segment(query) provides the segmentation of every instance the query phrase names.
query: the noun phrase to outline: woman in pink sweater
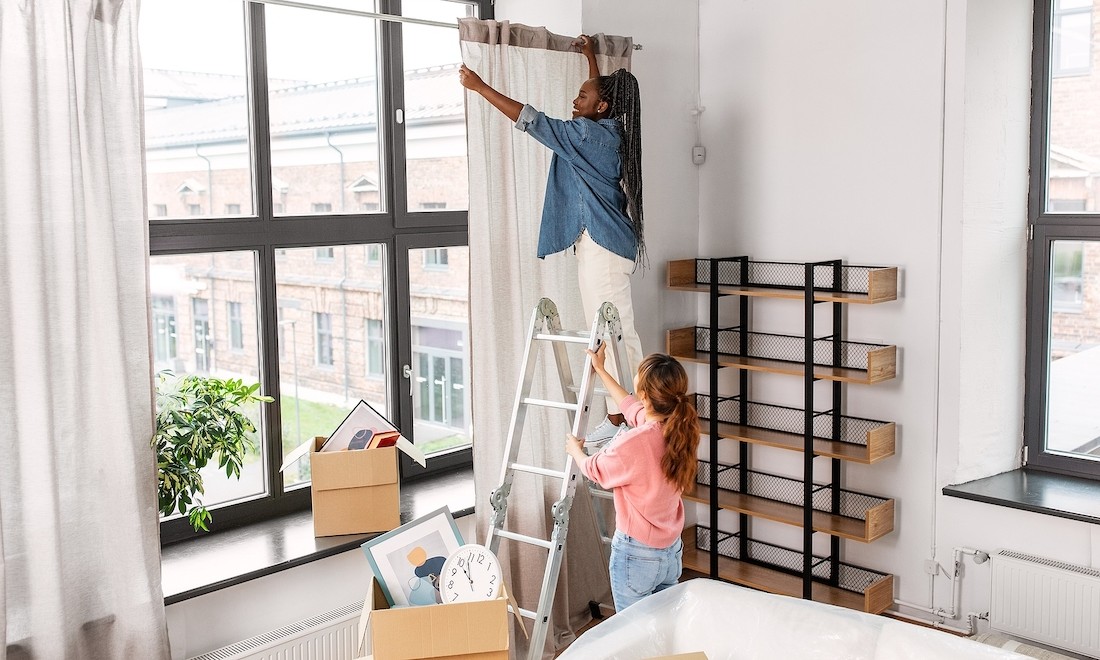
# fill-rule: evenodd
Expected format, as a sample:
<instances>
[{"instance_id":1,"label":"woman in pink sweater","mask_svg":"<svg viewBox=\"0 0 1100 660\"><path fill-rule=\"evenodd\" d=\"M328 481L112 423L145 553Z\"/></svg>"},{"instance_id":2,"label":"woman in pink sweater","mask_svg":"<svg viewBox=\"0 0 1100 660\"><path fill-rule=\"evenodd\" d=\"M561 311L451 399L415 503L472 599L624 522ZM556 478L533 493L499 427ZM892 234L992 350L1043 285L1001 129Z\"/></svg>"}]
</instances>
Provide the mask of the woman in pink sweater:
<instances>
[{"instance_id":1,"label":"woman in pink sweater","mask_svg":"<svg viewBox=\"0 0 1100 660\"><path fill-rule=\"evenodd\" d=\"M585 454L582 439L567 434L566 449L586 476L604 488L612 490L616 514L616 531L612 543L610 566L611 585L616 611L620 612L643 597L677 584L682 570L682 543L680 538L684 524L683 491L694 486L699 432L696 409L687 391L687 375L681 364L670 356L654 353L640 362L634 381L634 396L627 392L605 368L605 343L595 351L590 351L593 367L633 428L619 433L605 448L590 456Z\"/></svg>"}]
</instances>

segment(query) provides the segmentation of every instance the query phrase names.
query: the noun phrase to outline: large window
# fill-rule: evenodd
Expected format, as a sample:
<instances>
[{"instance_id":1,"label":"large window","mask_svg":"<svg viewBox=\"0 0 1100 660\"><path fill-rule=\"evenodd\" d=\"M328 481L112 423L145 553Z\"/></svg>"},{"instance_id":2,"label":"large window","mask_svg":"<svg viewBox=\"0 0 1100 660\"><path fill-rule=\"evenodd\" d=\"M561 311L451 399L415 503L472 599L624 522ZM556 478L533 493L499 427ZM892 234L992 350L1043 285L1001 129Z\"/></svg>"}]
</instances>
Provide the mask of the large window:
<instances>
[{"instance_id":1,"label":"large window","mask_svg":"<svg viewBox=\"0 0 1100 660\"><path fill-rule=\"evenodd\" d=\"M1029 197L1029 295L1025 437L1028 467L1100 478L1100 252L1100 115L1095 110L1100 103L1100 76L1096 72L1095 25L1099 0L1036 0L1035 18L1031 187Z\"/></svg>"},{"instance_id":2,"label":"large window","mask_svg":"<svg viewBox=\"0 0 1100 660\"><path fill-rule=\"evenodd\" d=\"M145 82L147 192L153 274L154 357L157 369L238 378L258 383L275 401L256 411L257 451L240 483L217 472L207 476L205 504L213 505L214 531L309 507L309 460L279 472L284 456L302 442L331 432L360 399L372 403L429 454L428 471L404 461L403 480L469 462L468 370L466 243L467 172L463 91L456 78L460 60L455 19L468 16L491 17L491 0L298 0L294 2L225 0L144 0L140 30ZM167 543L192 534L183 519L165 520L161 538ZM410 18L411 22L384 20L380 15Z\"/></svg>"}]
</instances>

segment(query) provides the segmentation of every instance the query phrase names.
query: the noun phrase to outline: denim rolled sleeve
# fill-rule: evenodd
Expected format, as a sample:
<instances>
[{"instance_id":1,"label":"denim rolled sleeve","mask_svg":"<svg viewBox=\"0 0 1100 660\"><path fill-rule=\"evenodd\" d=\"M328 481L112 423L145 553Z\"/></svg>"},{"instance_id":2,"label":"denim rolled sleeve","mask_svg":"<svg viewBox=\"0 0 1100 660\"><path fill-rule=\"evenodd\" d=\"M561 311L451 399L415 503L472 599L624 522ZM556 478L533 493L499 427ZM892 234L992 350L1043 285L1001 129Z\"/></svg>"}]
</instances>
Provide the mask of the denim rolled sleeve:
<instances>
[{"instance_id":1,"label":"denim rolled sleeve","mask_svg":"<svg viewBox=\"0 0 1100 660\"><path fill-rule=\"evenodd\" d=\"M524 105L514 126L553 151L546 189L538 246L538 258L568 249L586 228L594 242L613 253L633 261L636 255L636 241L632 223L625 212L626 200L620 184L621 164L618 151L621 138L617 122L610 119L595 121L585 118L566 120L551 118L529 105Z\"/></svg>"}]
</instances>

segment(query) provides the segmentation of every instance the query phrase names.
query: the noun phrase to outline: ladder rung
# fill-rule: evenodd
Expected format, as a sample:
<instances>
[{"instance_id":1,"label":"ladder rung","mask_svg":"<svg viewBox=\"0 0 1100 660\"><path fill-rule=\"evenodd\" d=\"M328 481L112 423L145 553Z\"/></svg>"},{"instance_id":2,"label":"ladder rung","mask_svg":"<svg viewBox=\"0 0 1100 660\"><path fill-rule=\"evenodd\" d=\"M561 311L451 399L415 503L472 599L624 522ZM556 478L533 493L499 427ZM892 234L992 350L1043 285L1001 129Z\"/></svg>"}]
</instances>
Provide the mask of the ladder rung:
<instances>
[{"instance_id":1,"label":"ladder rung","mask_svg":"<svg viewBox=\"0 0 1100 660\"><path fill-rule=\"evenodd\" d=\"M613 499L613 495L612 492L598 487L590 486L589 489L590 494L596 497L607 499Z\"/></svg>"},{"instance_id":2,"label":"ladder rung","mask_svg":"<svg viewBox=\"0 0 1100 660\"><path fill-rule=\"evenodd\" d=\"M520 608L514 608L510 605L508 605L508 610L513 612L518 611L520 615L524 617L532 620L537 617L537 613L533 611Z\"/></svg>"},{"instance_id":3,"label":"ladder rung","mask_svg":"<svg viewBox=\"0 0 1100 660\"><path fill-rule=\"evenodd\" d=\"M607 396L608 394L607 390L601 387L594 387L593 390L593 394L597 396ZM570 385L567 389L572 392L576 394L580 394L580 387L577 385Z\"/></svg>"},{"instance_id":4,"label":"ladder rung","mask_svg":"<svg viewBox=\"0 0 1100 660\"><path fill-rule=\"evenodd\" d=\"M547 540L535 537L528 536L504 530L497 530L495 533L501 537L534 545L540 546L549 550L553 548L553 543Z\"/></svg>"},{"instance_id":5,"label":"ladder rung","mask_svg":"<svg viewBox=\"0 0 1100 660\"><path fill-rule=\"evenodd\" d=\"M562 479L566 478L566 473L562 471L549 469L535 466L517 463L510 463L509 467L514 470Z\"/></svg>"},{"instance_id":6,"label":"ladder rung","mask_svg":"<svg viewBox=\"0 0 1100 660\"><path fill-rule=\"evenodd\" d=\"M577 331L563 331L559 333L539 333L535 335L535 339L544 341L588 344L590 341L591 333L586 331L585 332Z\"/></svg>"},{"instance_id":7,"label":"ladder rung","mask_svg":"<svg viewBox=\"0 0 1100 660\"><path fill-rule=\"evenodd\" d=\"M579 404L573 403L531 398L523 398L523 403L527 405L534 405L573 411L579 410Z\"/></svg>"}]
</instances>

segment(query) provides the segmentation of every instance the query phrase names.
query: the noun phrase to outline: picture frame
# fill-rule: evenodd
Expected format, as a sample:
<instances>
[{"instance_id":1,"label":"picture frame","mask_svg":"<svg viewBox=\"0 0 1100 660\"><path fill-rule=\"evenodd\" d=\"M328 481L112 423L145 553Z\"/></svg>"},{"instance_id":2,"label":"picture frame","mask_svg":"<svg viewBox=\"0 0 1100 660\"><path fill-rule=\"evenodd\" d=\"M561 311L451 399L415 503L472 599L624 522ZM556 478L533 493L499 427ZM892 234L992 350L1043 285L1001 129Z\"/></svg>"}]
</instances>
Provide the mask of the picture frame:
<instances>
[{"instance_id":1,"label":"picture frame","mask_svg":"<svg viewBox=\"0 0 1100 660\"><path fill-rule=\"evenodd\" d=\"M364 435L372 435L390 431L400 433L399 429L364 400L360 400L349 413L318 451L326 452L353 449L363 449L367 446L358 442Z\"/></svg>"},{"instance_id":2,"label":"picture frame","mask_svg":"<svg viewBox=\"0 0 1100 660\"><path fill-rule=\"evenodd\" d=\"M367 541L361 545L377 581L390 606L396 607L442 603L438 586L440 573L445 560L465 543L448 507L441 508Z\"/></svg>"}]
</instances>

